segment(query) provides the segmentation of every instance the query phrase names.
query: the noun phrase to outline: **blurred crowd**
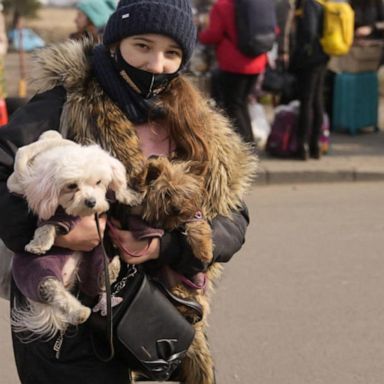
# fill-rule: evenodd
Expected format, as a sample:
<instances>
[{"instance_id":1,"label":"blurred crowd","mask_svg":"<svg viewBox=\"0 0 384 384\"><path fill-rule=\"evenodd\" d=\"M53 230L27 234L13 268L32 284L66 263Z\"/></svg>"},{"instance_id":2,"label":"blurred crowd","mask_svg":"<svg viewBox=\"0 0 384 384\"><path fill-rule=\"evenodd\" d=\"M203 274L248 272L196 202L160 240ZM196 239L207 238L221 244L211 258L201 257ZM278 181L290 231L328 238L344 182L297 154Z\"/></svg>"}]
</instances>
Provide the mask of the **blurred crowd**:
<instances>
[{"instance_id":1,"label":"blurred crowd","mask_svg":"<svg viewBox=\"0 0 384 384\"><path fill-rule=\"evenodd\" d=\"M237 27L234 13L238 1L226 0L218 0L212 4L208 3L196 5L197 18L201 31L199 35L200 45L196 51L191 71L197 74L210 95L234 121L239 132L245 140L263 149L267 146L268 153L305 160L310 157L318 159L328 151L330 142L329 133L333 125L334 87L336 74L343 73L377 72L382 62L382 51L384 24L384 4L382 0L328 1L332 3L347 3L353 9L353 43L348 52L333 56L325 53L321 43L324 31L324 13L322 1L300 0L278 0L274 1L276 22L276 40L271 50L256 57L245 57L240 51L235 40L233 28ZM285 148L281 148L281 143L266 142L271 138L271 133L282 136L290 135ZM270 121L265 115L262 103L270 103L274 109L274 120ZM271 132L274 128L281 129L281 133ZM269 16L261 14L264 20Z\"/></svg>"},{"instance_id":2,"label":"blurred crowd","mask_svg":"<svg viewBox=\"0 0 384 384\"><path fill-rule=\"evenodd\" d=\"M354 11L353 44L347 54L333 56L325 52L321 43L324 21L323 3L328 0L252 0L261 12L249 15L255 23L274 24L274 42L272 48L252 56L246 55L239 47L236 11L238 4L248 2L243 0L192 0L198 32L198 43L188 69L202 90L233 120L235 128L242 138L256 149L265 149L275 121L271 121L270 115L266 116L263 105L268 104L273 107L276 121L278 112L284 111L284 122L275 122L282 125L283 134L288 130L287 125L293 124L285 153L280 147L280 154L304 160L310 158L319 159L329 148L329 134L333 120L335 77L339 72L377 72L382 62L382 44L384 36L384 0L353 0L349 1L333 0L332 3L348 3ZM107 19L116 7L116 0L80 0L74 4L77 12L73 24L73 31L68 38L77 39L88 37L99 43ZM21 19L15 16L11 30L6 35L3 18L0 22L0 98L6 98L3 69L4 56L8 45L15 50L32 50L43 46L44 42L38 35L24 27ZM289 112L294 121L289 123L286 116ZM273 8L273 18L269 12L268 8ZM21 33L24 47L20 47Z\"/></svg>"}]
</instances>

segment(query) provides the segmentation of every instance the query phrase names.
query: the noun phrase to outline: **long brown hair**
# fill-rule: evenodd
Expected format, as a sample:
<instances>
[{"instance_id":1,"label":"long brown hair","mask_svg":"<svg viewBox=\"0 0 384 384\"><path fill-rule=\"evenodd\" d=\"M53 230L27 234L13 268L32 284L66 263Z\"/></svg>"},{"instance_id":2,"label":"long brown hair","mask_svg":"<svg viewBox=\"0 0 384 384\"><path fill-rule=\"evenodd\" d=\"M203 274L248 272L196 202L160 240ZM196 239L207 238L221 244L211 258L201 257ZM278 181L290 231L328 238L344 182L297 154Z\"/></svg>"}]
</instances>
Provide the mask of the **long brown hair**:
<instances>
[{"instance_id":1,"label":"long brown hair","mask_svg":"<svg viewBox=\"0 0 384 384\"><path fill-rule=\"evenodd\" d=\"M208 113L207 101L186 76L180 76L173 80L169 88L161 97L161 104L165 111L165 117L163 121L168 128L172 139L175 141L179 158L187 160L194 160L204 162L208 160L209 142L207 132L204 123L205 117Z\"/></svg>"}]
</instances>

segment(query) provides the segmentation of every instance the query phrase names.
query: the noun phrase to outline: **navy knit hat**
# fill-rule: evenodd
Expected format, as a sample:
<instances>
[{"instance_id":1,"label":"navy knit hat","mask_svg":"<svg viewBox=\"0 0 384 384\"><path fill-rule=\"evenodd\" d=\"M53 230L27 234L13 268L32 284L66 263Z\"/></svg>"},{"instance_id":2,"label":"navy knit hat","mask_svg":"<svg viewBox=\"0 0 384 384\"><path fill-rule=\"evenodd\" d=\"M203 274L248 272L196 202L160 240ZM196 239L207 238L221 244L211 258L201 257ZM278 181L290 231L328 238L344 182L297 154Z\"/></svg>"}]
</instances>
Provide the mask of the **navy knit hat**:
<instances>
[{"instance_id":1,"label":"navy knit hat","mask_svg":"<svg viewBox=\"0 0 384 384\"><path fill-rule=\"evenodd\" d=\"M107 45L118 42L124 38L134 35L154 33L165 35L174 39L180 46L183 52L183 63L187 63L192 55L196 40L196 29L194 24L190 0L120 0L116 10L109 19L104 31L103 40L104 45Z\"/></svg>"}]
</instances>

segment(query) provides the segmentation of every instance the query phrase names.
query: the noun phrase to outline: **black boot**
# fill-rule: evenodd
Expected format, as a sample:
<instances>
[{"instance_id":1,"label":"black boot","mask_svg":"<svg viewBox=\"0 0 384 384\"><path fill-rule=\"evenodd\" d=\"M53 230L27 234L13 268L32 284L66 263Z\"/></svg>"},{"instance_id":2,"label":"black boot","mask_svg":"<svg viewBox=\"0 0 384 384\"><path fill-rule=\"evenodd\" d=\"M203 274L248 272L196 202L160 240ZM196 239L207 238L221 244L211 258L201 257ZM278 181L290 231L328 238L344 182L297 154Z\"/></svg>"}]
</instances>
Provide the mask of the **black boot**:
<instances>
[{"instance_id":1,"label":"black boot","mask_svg":"<svg viewBox=\"0 0 384 384\"><path fill-rule=\"evenodd\" d=\"M316 159L320 159L321 157L321 150L318 142L315 143L310 145L309 150L310 157Z\"/></svg>"},{"instance_id":2,"label":"black boot","mask_svg":"<svg viewBox=\"0 0 384 384\"><path fill-rule=\"evenodd\" d=\"M309 154L309 149L307 144L305 143L299 143L298 146L296 153L294 154L294 158L305 161L308 160Z\"/></svg>"}]
</instances>

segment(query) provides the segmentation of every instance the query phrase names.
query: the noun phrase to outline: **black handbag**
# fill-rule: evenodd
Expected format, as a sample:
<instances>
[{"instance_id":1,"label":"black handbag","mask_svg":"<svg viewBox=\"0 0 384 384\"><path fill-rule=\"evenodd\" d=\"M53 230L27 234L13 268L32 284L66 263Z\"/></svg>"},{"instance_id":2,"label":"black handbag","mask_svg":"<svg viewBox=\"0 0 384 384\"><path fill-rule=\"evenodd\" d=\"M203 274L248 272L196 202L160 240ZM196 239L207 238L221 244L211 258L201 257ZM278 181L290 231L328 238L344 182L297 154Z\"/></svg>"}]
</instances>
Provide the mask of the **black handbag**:
<instances>
[{"instance_id":1,"label":"black handbag","mask_svg":"<svg viewBox=\"0 0 384 384\"><path fill-rule=\"evenodd\" d=\"M98 358L104 361L110 361L113 357L127 361L128 367L155 381L164 381L168 379L181 362L193 340L195 333L194 327L180 313L173 304L186 307L196 313L198 318L202 318L202 308L197 302L180 298L174 295L159 281L149 277L142 266L123 265L118 280L110 287L109 278L105 273L107 296L107 316L103 316L98 312L93 312L88 320L90 326L92 330L94 350ZM112 296L122 297L123 301L118 305L112 308L111 301ZM103 356L106 348L110 348L107 356Z\"/></svg>"},{"instance_id":2,"label":"black handbag","mask_svg":"<svg viewBox=\"0 0 384 384\"><path fill-rule=\"evenodd\" d=\"M290 98L288 95L294 94L296 85L296 76L290 72L285 69L280 64L276 68L272 68L268 66L265 72L262 87L263 90L270 93L284 95L284 97Z\"/></svg>"}]
</instances>

